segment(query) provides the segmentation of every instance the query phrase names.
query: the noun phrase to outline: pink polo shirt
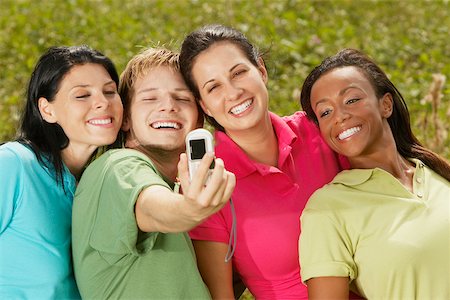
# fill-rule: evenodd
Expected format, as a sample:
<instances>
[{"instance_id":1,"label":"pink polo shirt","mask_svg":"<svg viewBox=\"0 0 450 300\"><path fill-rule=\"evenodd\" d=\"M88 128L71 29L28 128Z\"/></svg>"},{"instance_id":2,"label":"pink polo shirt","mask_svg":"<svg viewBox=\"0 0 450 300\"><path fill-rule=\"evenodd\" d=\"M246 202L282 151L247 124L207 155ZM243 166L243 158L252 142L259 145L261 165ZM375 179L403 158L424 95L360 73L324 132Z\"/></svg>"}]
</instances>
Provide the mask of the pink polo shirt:
<instances>
[{"instance_id":1,"label":"pink polo shirt","mask_svg":"<svg viewBox=\"0 0 450 300\"><path fill-rule=\"evenodd\" d=\"M279 153L278 168L254 162L223 132L216 132L216 156L222 158L227 169L236 175L237 182L232 198L235 207L237 223L237 236L236 249L232 260L233 266L256 299L307 299L307 289L301 282L298 255L299 217L310 195L316 190L332 180L343 167L348 168L346 159L339 160L337 155L323 141L316 125L307 119L304 112L298 112L293 115L282 118L272 113L270 115L278 140ZM232 222L230 204L190 232L191 238L195 240L207 240L228 243Z\"/></svg>"}]
</instances>

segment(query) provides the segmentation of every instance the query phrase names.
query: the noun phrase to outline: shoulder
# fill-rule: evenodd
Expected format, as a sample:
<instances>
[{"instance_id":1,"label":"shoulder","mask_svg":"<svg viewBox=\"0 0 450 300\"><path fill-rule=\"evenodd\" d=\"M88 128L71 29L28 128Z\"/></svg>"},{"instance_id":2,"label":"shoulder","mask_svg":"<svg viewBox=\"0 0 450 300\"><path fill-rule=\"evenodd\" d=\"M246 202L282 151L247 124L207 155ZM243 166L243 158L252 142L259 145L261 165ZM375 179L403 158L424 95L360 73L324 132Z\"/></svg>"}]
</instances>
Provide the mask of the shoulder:
<instances>
[{"instance_id":1,"label":"shoulder","mask_svg":"<svg viewBox=\"0 0 450 300\"><path fill-rule=\"evenodd\" d=\"M296 111L293 115L281 117L279 117L298 137L303 143L307 142L307 143L311 142L315 144L319 143L320 144L325 144L321 136L319 128L314 122L307 117L305 111Z\"/></svg>"},{"instance_id":2,"label":"shoulder","mask_svg":"<svg viewBox=\"0 0 450 300\"><path fill-rule=\"evenodd\" d=\"M33 151L27 147L17 142L10 142L0 146L0 164L2 167L1 169L10 174L13 170L17 170L20 166L21 167L38 163L37 159Z\"/></svg>"},{"instance_id":3,"label":"shoulder","mask_svg":"<svg viewBox=\"0 0 450 300\"><path fill-rule=\"evenodd\" d=\"M293 114L289 116L285 116L280 118L287 123L291 128L298 128L304 130L311 130L315 132L319 132L318 127L313 121L309 119L304 111L298 111Z\"/></svg>"},{"instance_id":4,"label":"shoulder","mask_svg":"<svg viewBox=\"0 0 450 300\"><path fill-rule=\"evenodd\" d=\"M117 169L124 168L133 168L137 164L142 164L154 167L154 165L150 158L145 155L137 150L129 149L113 149L108 151L103 154L89 165L88 169L109 168Z\"/></svg>"},{"instance_id":5,"label":"shoulder","mask_svg":"<svg viewBox=\"0 0 450 300\"><path fill-rule=\"evenodd\" d=\"M335 210L338 208L344 208L355 205L353 198L361 193L365 193L368 188L378 183L372 180L375 169L352 169L350 170L343 170L334 177L332 181L314 192L308 201L307 208L321 210Z\"/></svg>"},{"instance_id":6,"label":"shoulder","mask_svg":"<svg viewBox=\"0 0 450 300\"><path fill-rule=\"evenodd\" d=\"M144 154L136 150L130 149L115 149L107 151L89 165L83 174L78 187L88 185L92 185L92 182L101 182L101 184L108 184L112 186L125 184L127 186L134 186L142 184L147 184L151 182L164 182L163 176L159 172L151 160Z\"/></svg>"},{"instance_id":7,"label":"shoulder","mask_svg":"<svg viewBox=\"0 0 450 300\"><path fill-rule=\"evenodd\" d=\"M365 170L344 170L337 174L330 183L326 184L321 188L317 189L310 197L306 206L309 209L316 209L320 210L325 209L334 209L338 203L342 204L341 202L345 203L348 197L347 193L355 189L353 189L355 185L358 185L367 181L372 174L369 172L358 172L361 171L367 171Z\"/></svg>"},{"instance_id":8,"label":"shoulder","mask_svg":"<svg viewBox=\"0 0 450 300\"><path fill-rule=\"evenodd\" d=\"M308 201L306 205L305 210L321 210L319 211L326 210L332 208L335 201L336 195L339 191L336 185L332 183L329 183L318 189L312 194Z\"/></svg>"},{"instance_id":9,"label":"shoulder","mask_svg":"<svg viewBox=\"0 0 450 300\"><path fill-rule=\"evenodd\" d=\"M31 160L35 159L35 155L31 149L18 142L9 142L0 146L0 159L3 160L8 160L12 159L18 161L27 160Z\"/></svg>"}]
</instances>

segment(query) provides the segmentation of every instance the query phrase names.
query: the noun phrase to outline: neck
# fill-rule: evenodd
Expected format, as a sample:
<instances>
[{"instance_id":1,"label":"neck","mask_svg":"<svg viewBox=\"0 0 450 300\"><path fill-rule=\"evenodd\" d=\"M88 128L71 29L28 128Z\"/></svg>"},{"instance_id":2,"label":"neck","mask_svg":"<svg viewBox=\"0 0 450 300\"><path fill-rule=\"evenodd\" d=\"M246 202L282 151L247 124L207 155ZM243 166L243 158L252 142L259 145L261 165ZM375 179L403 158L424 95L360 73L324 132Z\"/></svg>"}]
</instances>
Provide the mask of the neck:
<instances>
[{"instance_id":1,"label":"neck","mask_svg":"<svg viewBox=\"0 0 450 300\"><path fill-rule=\"evenodd\" d=\"M62 160L73 176L78 180L79 180L84 169L92 155L97 148L96 146L89 147L84 149L73 149L77 147L75 147L70 145L61 151Z\"/></svg>"},{"instance_id":2,"label":"neck","mask_svg":"<svg viewBox=\"0 0 450 300\"><path fill-rule=\"evenodd\" d=\"M271 166L278 166L278 140L268 113L266 118L262 125L251 129L239 131L226 131L226 134L254 161Z\"/></svg>"},{"instance_id":3,"label":"neck","mask_svg":"<svg viewBox=\"0 0 450 300\"><path fill-rule=\"evenodd\" d=\"M412 191L412 181L415 169L412 163L398 153L394 143L393 147L388 147L381 151L364 156L357 157L353 158L349 158L351 168L368 169L379 168L384 170L389 173L396 178L410 191Z\"/></svg>"}]
</instances>

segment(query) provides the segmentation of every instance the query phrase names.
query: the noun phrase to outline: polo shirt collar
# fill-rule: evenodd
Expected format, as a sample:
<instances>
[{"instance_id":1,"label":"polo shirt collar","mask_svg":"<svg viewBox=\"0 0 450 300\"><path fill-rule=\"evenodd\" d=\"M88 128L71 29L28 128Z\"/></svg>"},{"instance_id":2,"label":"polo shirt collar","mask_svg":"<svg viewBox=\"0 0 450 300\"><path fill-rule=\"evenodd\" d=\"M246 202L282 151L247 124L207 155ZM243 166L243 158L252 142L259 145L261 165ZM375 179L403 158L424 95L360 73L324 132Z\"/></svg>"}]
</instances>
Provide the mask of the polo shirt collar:
<instances>
[{"instance_id":1,"label":"polo shirt collar","mask_svg":"<svg viewBox=\"0 0 450 300\"><path fill-rule=\"evenodd\" d=\"M263 175L273 172L279 171L277 168L265 165L252 161L240 148L236 143L223 132L217 130L215 133L216 146L215 151L217 157L223 158L225 166L227 170L233 172L238 179L245 177L256 171L260 172ZM282 118L273 113L268 112L278 140L279 154L279 165L282 165L291 152L293 143L297 140L297 136L291 128L286 123Z\"/></svg>"},{"instance_id":2,"label":"polo shirt collar","mask_svg":"<svg viewBox=\"0 0 450 300\"><path fill-rule=\"evenodd\" d=\"M372 169L357 169L345 170L341 172L333 179L333 183L338 183L349 186L354 186L359 185L364 183L370 179L374 173L379 172L388 173L382 169L378 168L374 168ZM423 169L424 165L420 160L416 159L407 159L416 164L416 173L418 169Z\"/></svg>"}]
</instances>

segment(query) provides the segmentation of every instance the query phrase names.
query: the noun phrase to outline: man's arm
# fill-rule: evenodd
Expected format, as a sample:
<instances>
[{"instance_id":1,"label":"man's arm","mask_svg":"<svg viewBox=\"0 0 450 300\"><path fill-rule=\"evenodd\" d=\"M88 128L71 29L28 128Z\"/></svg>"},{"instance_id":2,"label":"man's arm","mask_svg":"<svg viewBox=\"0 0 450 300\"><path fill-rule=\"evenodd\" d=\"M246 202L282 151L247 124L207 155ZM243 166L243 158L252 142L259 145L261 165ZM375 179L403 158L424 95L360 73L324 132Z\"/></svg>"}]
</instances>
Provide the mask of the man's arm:
<instances>
[{"instance_id":1,"label":"man's arm","mask_svg":"<svg viewBox=\"0 0 450 300\"><path fill-rule=\"evenodd\" d=\"M220 158L215 160L215 166L208 184L205 186L207 176L209 167L214 157L212 153L206 153L200 165L195 178L189 184L189 176L187 166L187 159L185 154L181 155L178 167L181 184L184 195L178 194L162 186L157 185L153 185L146 188L140 193L136 202L135 209L137 224L140 229L145 232L183 232L188 231L199 224L211 215L221 209L230 198L235 185L235 175L225 170L223 162Z\"/></svg>"}]
</instances>

